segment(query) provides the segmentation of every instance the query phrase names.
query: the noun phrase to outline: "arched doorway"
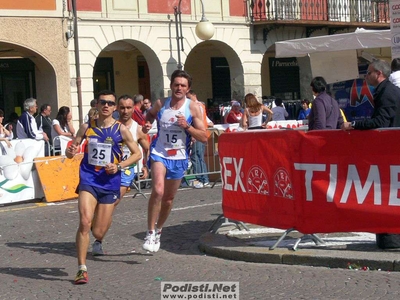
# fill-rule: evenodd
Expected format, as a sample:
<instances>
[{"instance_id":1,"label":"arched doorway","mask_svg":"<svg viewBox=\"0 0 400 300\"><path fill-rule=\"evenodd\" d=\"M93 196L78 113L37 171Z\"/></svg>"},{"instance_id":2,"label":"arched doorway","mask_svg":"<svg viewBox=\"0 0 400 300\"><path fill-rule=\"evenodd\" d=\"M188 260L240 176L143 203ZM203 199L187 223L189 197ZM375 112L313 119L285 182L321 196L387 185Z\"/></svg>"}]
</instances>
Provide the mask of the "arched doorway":
<instances>
[{"instance_id":1,"label":"arched doorway","mask_svg":"<svg viewBox=\"0 0 400 300\"><path fill-rule=\"evenodd\" d=\"M198 44L191 50L185 62L184 68L193 78L192 88L195 90L199 100L205 102L209 114L217 124L222 121L218 119L219 111L219 105L230 102L233 98L242 102L245 93L244 84L243 68L240 60L237 54L231 47L224 43L219 41L207 41Z\"/></svg>"},{"instance_id":2,"label":"arched doorway","mask_svg":"<svg viewBox=\"0 0 400 300\"><path fill-rule=\"evenodd\" d=\"M145 98L149 98L153 101L162 96L163 78L161 64L152 49L146 45L138 41L132 40L120 40L110 44L102 50L97 59L93 71L93 91L95 96L99 90L110 89L114 91L117 95L128 94L132 96L136 94L142 94Z\"/></svg>"},{"instance_id":3,"label":"arched doorway","mask_svg":"<svg viewBox=\"0 0 400 300\"><path fill-rule=\"evenodd\" d=\"M0 107L5 113L6 119L12 112L16 112L19 116L22 113L24 100L30 97L37 98L39 104L47 103L54 107L58 106L56 78L54 69L48 61L40 55L32 50L13 44L0 42Z\"/></svg>"}]
</instances>

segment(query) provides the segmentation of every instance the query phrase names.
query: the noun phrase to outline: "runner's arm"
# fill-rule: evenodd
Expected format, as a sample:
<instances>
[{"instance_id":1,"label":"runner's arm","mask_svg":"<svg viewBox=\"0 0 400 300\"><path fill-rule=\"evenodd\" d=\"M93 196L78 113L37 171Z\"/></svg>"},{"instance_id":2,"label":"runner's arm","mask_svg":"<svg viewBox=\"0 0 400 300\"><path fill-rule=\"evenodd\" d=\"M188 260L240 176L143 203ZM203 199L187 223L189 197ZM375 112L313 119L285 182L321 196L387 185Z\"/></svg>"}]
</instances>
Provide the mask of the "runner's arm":
<instances>
[{"instance_id":1,"label":"runner's arm","mask_svg":"<svg viewBox=\"0 0 400 300\"><path fill-rule=\"evenodd\" d=\"M82 141L82 139L88 127L88 123L85 123L81 125L76 136L73 140L70 146L66 148L66 152L65 153L68 159L69 158L73 158L73 157L76 153Z\"/></svg>"},{"instance_id":2,"label":"runner's arm","mask_svg":"<svg viewBox=\"0 0 400 300\"><path fill-rule=\"evenodd\" d=\"M206 130L204 125L203 118L201 111L199 107L196 103L192 102L190 102L190 110L192 117L193 122L193 126L189 126L189 125L185 127L186 131L194 138L198 141L203 142L203 143L207 142L207 137Z\"/></svg>"},{"instance_id":3,"label":"runner's arm","mask_svg":"<svg viewBox=\"0 0 400 300\"><path fill-rule=\"evenodd\" d=\"M143 176L141 176L141 180L143 178L147 178L148 176L148 170L147 163L149 155L149 146L148 135L144 133L143 132L140 128L140 126L138 126L137 131L138 142L141 147L142 147L143 153L143 166L142 168Z\"/></svg>"},{"instance_id":4,"label":"runner's arm","mask_svg":"<svg viewBox=\"0 0 400 300\"><path fill-rule=\"evenodd\" d=\"M121 135L124 141L131 153L131 155L125 160L120 162L119 165L123 168L127 167L133 164L138 162L142 157L140 150L137 144L133 139L132 135L128 128L124 125L121 125L120 132L121 130Z\"/></svg>"}]
</instances>

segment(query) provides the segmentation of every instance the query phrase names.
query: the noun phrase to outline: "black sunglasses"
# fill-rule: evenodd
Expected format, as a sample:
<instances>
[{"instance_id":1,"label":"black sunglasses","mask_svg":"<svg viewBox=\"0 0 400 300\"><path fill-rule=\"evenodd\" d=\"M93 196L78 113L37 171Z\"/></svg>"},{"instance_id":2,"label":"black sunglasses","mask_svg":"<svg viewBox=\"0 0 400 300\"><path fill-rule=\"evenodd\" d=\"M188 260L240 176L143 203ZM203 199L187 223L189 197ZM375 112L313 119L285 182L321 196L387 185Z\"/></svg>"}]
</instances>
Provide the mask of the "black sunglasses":
<instances>
[{"instance_id":1,"label":"black sunglasses","mask_svg":"<svg viewBox=\"0 0 400 300\"><path fill-rule=\"evenodd\" d=\"M112 101L103 100L99 100L99 103L104 106L105 105L107 104L108 106L112 106L116 105L116 102Z\"/></svg>"}]
</instances>

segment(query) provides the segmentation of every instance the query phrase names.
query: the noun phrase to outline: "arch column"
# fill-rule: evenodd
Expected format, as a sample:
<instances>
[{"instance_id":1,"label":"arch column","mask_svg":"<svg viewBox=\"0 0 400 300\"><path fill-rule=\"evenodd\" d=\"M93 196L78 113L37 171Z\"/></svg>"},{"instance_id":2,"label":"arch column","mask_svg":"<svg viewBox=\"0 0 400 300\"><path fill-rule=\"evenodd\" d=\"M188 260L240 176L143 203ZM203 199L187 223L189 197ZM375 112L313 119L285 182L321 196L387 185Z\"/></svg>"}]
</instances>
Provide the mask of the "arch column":
<instances>
[{"instance_id":1,"label":"arch column","mask_svg":"<svg viewBox=\"0 0 400 300\"><path fill-rule=\"evenodd\" d=\"M245 94L250 93L254 93L252 94L256 95L260 100L262 96L262 80L261 75L262 59L262 55L257 55L257 57L253 56L252 55L253 61L248 61L243 63L244 75L243 73L244 81L244 88ZM256 58L256 60L253 59Z\"/></svg>"}]
</instances>

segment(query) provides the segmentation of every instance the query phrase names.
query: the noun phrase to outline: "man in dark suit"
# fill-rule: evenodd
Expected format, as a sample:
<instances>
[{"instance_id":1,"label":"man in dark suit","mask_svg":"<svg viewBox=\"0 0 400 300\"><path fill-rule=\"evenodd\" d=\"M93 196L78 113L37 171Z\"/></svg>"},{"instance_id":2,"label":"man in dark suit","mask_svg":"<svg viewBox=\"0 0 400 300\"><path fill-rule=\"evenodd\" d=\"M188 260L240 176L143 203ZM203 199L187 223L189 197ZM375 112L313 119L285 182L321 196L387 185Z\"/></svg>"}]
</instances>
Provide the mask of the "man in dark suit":
<instances>
[{"instance_id":1,"label":"man in dark suit","mask_svg":"<svg viewBox=\"0 0 400 300\"><path fill-rule=\"evenodd\" d=\"M376 88L374 95L374 112L370 119L366 119L349 122L345 122L342 127L343 130L360 129L360 130L390 127L400 127L400 89L387 79L389 78L391 71L391 67L386 61L380 60L376 60L370 64L367 71L366 80L368 83ZM376 235L377 246L384 249L389 248L396 248L400 247L400 234L380 233Z\"/></svg>"},{"instance_id":2,"label":"man in dark suit","mask_svg":"<svg viewBox=\"0 0 400 300\"><path fill-rule=\"evenodd\" d=\"M38 130L43 132L47 135L50 146L52 146L53 142L51 134L52 130L52 121L50 117L51 111L51 107L48 103L41 105L40 109L40 113L35 117L35 120L37 124ZM45 147L45 156L49 156L50 155L48 147Z\"/></svg>"},{"instance_id":3,"label":"man in dark suit","mask_svg":"<svg viewBox=\"0 0 400 300\"><path fill-rule=\"evenodd\" d=\"M367 83L375 87L374 100L374 112L370 119L366 119L349 122L345 122L342 127L343 130L360 129L360 130L390 127L400 127L400 89L391 83L388 79L391 72L391 67L386 61L380 60L374 60L368 67L366 78Z\"/></svg>"}]
</instances>

